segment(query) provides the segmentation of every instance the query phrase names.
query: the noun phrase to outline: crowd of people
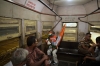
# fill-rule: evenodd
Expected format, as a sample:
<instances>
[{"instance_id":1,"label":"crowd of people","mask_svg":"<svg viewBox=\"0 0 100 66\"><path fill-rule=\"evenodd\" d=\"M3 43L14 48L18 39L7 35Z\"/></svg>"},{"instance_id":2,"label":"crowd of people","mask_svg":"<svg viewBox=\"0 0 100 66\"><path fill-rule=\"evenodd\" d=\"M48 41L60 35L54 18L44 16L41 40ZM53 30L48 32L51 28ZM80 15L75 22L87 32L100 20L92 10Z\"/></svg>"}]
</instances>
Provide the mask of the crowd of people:
<instances>
[{"instance_id":1,"label":"crowd of people","mask_svg":"<svg viewBox=\"0 0 100 66\"><path fill-rule=\"evenodd\" d=\"M46 43L49 47L47 51L47 54L46 54L37 47L38 42L36 38L37 37L31 36L30 35L27 39L27 47L25 48L20 48L16 49L16 50L13 54L11 59L13 66L50 66L53 61L53 65L54 64L58 63L57 54L56 55L58 48L55 43L56 43L57 35L56 37L55 32L52 31L52 33L51 31L46 41ZM83 60L78 66L100 66L100 37L99 35L96 39L96 45L91 39L91 35L90 33L86 33L85 37L79 42L79 46L78 47L79 53L84 55Z\"/></svg>"},{"instance_id":2,"label":"crowd of people","mask_svg":"<svg viewBox=\"0 0 100 66\"><path fill-rule=\"evenodd\" d=\"M46 54L37 47L38 42L35 36L29 36L27 39L27 47L25 48L20 48L16 49L16 50L13 54L11 59L13 66L50 66L52 61L50 60L52 60L51 57L53 57L53 62L55 63L53 64L58 63L57 55L56 54L57 50L57 46L55 44L57 37L55 34L56 33L52 31L48 36L48 41L46 40L47 41L46 44L50 46L49 47L47 51L47 54Z\"/></svg>"},{"instance_id":3,"label":"crowd of people","mask_svg":"<svg viewBox=\"0 0 100 66\"><path fill-rule=\"evenodd\" d=\"M83 60L78 66L100 66L100 36L96 37L96 45L91 39L91 34L90 33L86 33L85 37L81 40L83 41L80 41L80 43L78 47L79 51L79 53L84 55Z\"/></svg>"},{"instance_id":4,"label":"crowd of people","mask_svg":"<svg viewBox=\"0 0 100 66\"><path fill-rule=\"evenodd\" d=\"M37 37L31 36L30 35L27 39L27 47L25 49L21 49L21 47L18 51L18 48L14 53L11 60L13 64L13 66L23 66L25 64L27 66L50 66L49 59L49 57L43 52L38 48L37 49L37 44L38 42L36 38Z\"/></svg>"}]
</instances>

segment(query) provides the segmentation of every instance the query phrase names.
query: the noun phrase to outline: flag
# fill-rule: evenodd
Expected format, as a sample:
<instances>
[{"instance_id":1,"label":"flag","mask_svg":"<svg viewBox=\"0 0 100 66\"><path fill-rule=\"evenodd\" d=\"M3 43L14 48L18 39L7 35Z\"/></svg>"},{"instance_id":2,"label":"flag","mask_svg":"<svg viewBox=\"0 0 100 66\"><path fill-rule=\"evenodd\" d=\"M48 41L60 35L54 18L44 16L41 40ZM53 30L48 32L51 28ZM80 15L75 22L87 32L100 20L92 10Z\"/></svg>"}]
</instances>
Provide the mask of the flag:
<instances>
[{"instance_id":1,"label":"flag","mask_svg":"<svg viewBox=\"0 0 100 66\"><path fill-rule=\"evenodd\" d=\"M65 28L65 23L61 30L56 41L55 45L58 47L60 44L61 39L62 40L64 34Z\"/></svg>"}]
</instances>

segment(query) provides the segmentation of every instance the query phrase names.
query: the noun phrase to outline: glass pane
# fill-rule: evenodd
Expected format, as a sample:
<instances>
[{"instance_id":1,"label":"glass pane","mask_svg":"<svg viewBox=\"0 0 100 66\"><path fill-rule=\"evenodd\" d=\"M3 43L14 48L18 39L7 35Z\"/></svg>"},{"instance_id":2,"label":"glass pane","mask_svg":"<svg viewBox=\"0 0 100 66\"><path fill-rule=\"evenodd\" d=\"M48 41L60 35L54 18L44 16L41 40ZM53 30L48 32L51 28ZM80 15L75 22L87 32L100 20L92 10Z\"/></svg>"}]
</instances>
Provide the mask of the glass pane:
<instances>
[{"instance_id":1,"label":"glass pane","mask_svg":"<svg viewBox=\"0 0 100 66\"><path fill-rule=\"evenodd\" d=\"M2 36L12 34L19 33L19 27L17 26L13 26L15 27L0 27L0 36Z\"/></svg>"},{"instance_id":2,"label":"glass pane","mask_svg":"<svg viewBox=\"0 0 100 66\"><path fill-rule=\"evenodd\" d=\"M35 26L26 26L26 32L35 30Z\"/></svg>"},{"instance_id":3,"label":"glass pane","mask_svg":"<svg viewBox=\"0 0 100 66\"><path fill-rule=\"evenodd\" d=\"M51 29L53 27L51 26L43 26L43 29Z\"/></svg>"},{"instance_id":4,"label":"glass pane","mask_svg":"<svg viewBox=\"0 0 100 66\"><path fill-rule=\"evenodd\" d=\"M92 30L96 30L100 31L100 26L91 26L90 29Z\"/></svg>"},{"instance_id":5,"label":"glass pane","mask_svg":"<svg viewBox=\"0 0 100 66\"><path fill-rule=\"evenodd\" d=\"M77 27L77 23L63 23L63 25L66 24L66 27Z\"/></svg>"}]
</instances>

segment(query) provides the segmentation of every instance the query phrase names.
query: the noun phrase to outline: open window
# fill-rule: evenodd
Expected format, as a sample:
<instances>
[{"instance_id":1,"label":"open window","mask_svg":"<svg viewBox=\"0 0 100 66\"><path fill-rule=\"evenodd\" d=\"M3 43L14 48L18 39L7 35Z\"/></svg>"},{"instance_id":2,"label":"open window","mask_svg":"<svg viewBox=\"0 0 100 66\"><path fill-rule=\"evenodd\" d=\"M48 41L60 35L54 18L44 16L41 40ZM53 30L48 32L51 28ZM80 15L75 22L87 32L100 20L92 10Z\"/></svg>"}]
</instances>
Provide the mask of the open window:
<instances>
[{"instance_id":1,"label":"open window","mask_svg":"<svg viewBox=\"0 0 100 66\"><path fill-rule=\"evenodd\" d=\"M24 20L25 24L25 33L26 35L31 34L36 32L36 21L32 20Z\"/></svg>"},{"instance_id":2,"label":"open window","mask_svg":"<svg viewBox=\"0 0 100 66\"><path fill-rule=\"evenodd\" d=\"M8 18L4 17L0 17L0 41L9 39L20 36L21 32L20 34L20 27L21 19Z\"/></svg>"}]
</instances>

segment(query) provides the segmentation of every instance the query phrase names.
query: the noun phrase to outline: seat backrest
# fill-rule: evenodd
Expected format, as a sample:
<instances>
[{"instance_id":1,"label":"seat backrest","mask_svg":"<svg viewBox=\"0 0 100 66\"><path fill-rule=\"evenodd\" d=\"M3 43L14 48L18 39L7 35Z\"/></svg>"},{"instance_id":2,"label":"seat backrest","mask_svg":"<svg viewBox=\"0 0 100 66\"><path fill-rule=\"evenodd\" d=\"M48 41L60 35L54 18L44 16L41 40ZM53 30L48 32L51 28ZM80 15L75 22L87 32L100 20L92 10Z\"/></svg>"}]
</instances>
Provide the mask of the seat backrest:
<instances>
[{"instance_id":1,"label":"seat backrest","mask_svg":"<svg viewBox=\"0 0 100 66\"><path fill-rule=\"evenodd\" d=\"M74 49L78 49L79 42L73 42L61 41L59 46L57 47L62 48Z\"/></svg>"}]
</instances>

